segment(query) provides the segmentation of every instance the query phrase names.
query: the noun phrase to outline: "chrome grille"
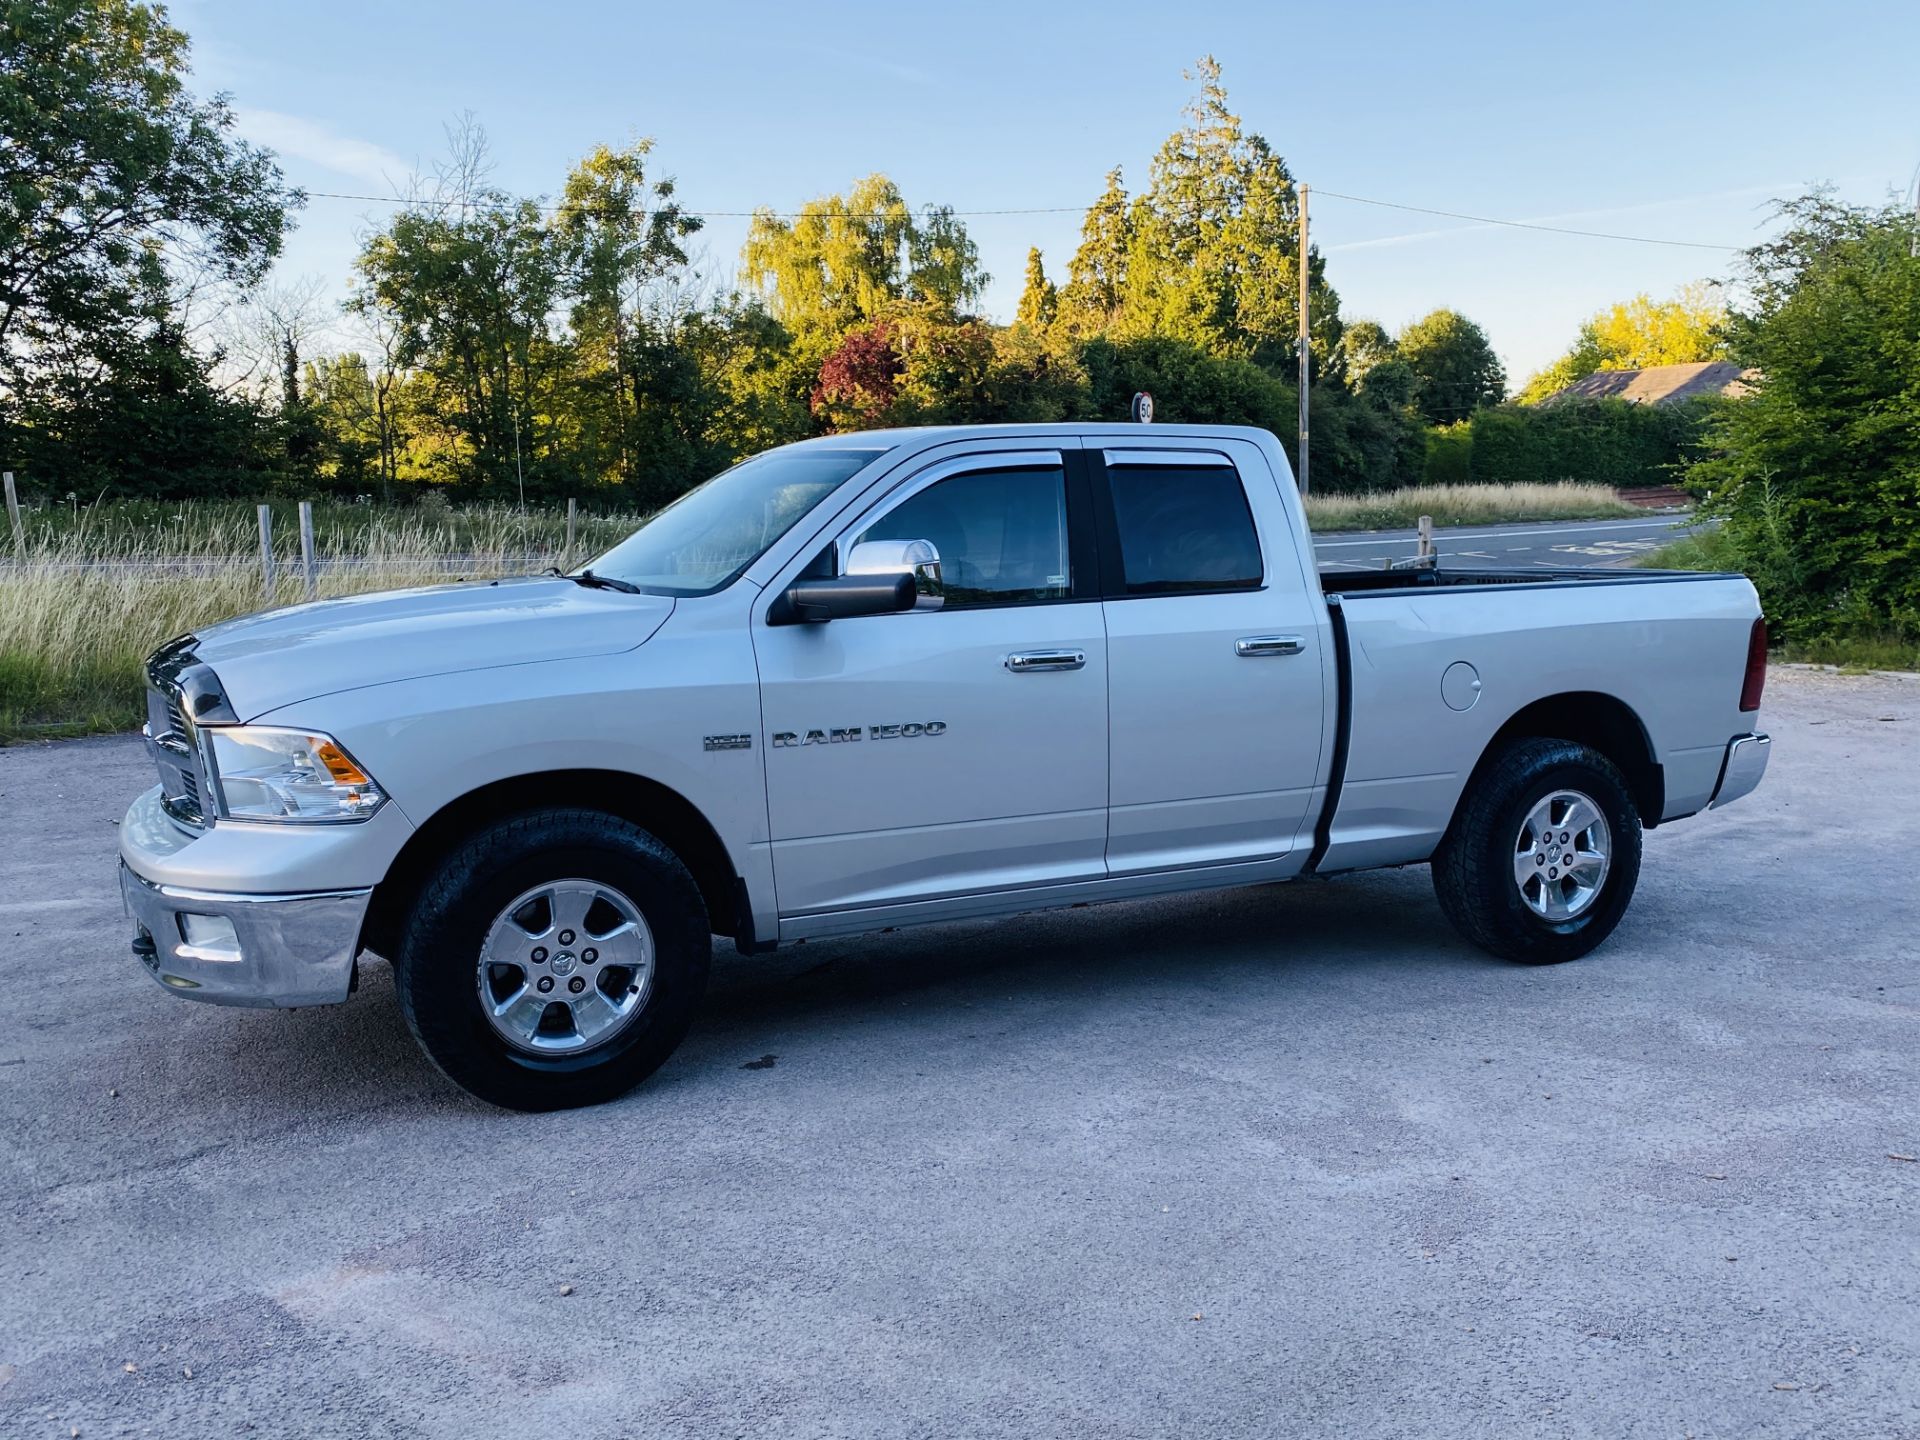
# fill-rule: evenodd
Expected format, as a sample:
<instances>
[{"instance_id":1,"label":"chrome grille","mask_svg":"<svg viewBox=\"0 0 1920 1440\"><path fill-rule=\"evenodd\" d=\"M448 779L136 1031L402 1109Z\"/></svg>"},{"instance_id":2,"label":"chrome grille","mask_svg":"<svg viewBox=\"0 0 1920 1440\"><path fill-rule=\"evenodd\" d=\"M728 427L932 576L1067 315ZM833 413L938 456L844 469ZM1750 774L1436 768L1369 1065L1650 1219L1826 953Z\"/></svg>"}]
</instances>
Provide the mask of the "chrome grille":
<instances>
[{"instance_id":1,"label":"chrome grille","mask_svg":"<svg viewBox=\"0 0 1920 1440\"><path fill-rule=\"evenodd\" d=\"M150 686L147 697L148 721L146 729L147 745L159 775L165 809L176 820L197 828L205 827L205 812L202 804L199 763L191 725L186 718L176 694Z\"/></svg>"}]
</instances>

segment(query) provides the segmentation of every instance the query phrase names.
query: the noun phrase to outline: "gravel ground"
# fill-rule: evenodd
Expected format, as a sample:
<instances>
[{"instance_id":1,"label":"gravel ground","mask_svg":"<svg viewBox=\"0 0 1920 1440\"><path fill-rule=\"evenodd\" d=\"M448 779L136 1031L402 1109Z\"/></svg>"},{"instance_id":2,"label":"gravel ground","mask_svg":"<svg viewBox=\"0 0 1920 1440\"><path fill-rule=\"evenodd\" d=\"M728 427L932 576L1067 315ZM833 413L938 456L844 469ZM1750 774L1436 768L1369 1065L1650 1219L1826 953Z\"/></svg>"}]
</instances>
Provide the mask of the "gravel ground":
<instances>
[{"instance_id":1,"label":"gravel ground","mask_svg":"<svg viewBox=\"0 0 1920 1440\"><path fill-rule=\"evenodd\" d=\"M169 999L131 961L114 885L114 822L148 771L124 738L0 751L0 967L13 998L0 1034L0 1198L8 1236L0 1298L0 1433L10 1436L206 1435L1465 1436L1920 1436L1920 1162L1920 1094L1920 893L1907 858L1920 848L1920 681L1781 670L1770 685L1773 774L1752 799L1649 837L1640 895L1617 937L1583 963L1536 971L1488 960L1445 930L1422 869L808 945L750 962L722 949L707 1014L674 1062L621 1104L547 1117L492 1112L453 1092L414 1051L380 970L346 1007L291 1013L224 1011Z\"/></svg>"}]
</instances>

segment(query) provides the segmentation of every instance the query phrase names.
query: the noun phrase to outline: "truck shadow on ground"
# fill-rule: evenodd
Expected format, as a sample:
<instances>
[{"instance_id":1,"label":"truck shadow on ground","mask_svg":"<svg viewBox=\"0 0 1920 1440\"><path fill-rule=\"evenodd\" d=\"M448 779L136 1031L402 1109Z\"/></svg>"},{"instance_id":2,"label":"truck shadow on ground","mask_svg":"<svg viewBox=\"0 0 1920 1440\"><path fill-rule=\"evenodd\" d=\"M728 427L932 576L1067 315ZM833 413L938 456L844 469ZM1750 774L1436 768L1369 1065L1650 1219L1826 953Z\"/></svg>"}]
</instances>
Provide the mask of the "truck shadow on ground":
<instances>
[{"instance_id":1,"label":"truck shadow on ground","mask_svg":"<svg viewBox=\"0 0 1920 1440\"><path fill-rule=\"evenodd\" d=\"M739 1068L772 1067L764 1058L795 1046L868 1043L908 1017L921 1038L936 1041L979 1028L981 1005L1060 1013L1204 1003L1217 1009L1282 1004L1324 991L1329 983L1366 987L1370 973L1399 982L1421 972L1503 964L1460 942L1439 914L1424 866L1316 881L1218 891L922 927L797 945L771 955L743 957L718 940L707 1000L688 1040L663 1073L680 1085L720 1082ZM364 963L360 991L344 1006L257 1015L214 1009L197 1016L192 1050L173 1050L168 1083L189 1094L195 1083L181 1069L204 1067L211 1078L246 1066L257 1102L313 1112L467 1103L418 1051L400 1015L388 967L378 960Z\"/></svg>"}]
</instances>

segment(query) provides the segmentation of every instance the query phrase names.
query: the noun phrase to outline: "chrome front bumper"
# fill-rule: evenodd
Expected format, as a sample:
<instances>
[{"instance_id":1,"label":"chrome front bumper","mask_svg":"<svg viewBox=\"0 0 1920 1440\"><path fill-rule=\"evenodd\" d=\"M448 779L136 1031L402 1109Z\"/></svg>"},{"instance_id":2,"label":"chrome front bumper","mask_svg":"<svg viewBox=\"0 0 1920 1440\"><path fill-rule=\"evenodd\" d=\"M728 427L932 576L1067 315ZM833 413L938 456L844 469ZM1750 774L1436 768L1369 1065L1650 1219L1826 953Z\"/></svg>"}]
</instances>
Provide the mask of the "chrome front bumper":
<instances>
[{"instance_id":1,"label":"chrome front bumper","mask_svg":"<svg viewBox=\"0 0 1920 1440\"><path fill-rule=\"evenodd\" d=\"M254 1007L299 1007L343 1002L350 991L362 923L370 901L371 888L279 895L220 893L153 884L121 862L121 890L127 912L135 922L134 952L158 983L177 995L210 1003Z\"/></svg>"},{"instance_id":2,"label":"chrome front bumper","mask_svg":"<svg viewBox=\"0 0 1920 1440\"><path fill-rule=\"evenodd\" d=\"M1770 736L1762 733L1736 738L1729 744L1720 779L1709 808L1717 808L1746 796L1759 785L1768 765L1771 743Z\"/></svg>"}]
</instances>

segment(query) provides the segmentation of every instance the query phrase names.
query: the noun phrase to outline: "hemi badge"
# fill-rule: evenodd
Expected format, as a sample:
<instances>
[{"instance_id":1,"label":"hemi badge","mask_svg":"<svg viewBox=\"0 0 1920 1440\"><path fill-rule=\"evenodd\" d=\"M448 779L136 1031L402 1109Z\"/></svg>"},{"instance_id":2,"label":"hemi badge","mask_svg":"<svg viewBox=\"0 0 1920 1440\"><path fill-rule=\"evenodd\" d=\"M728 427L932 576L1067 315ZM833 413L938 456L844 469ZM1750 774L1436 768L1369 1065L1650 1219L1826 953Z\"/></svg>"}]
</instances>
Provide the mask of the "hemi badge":
<instances>
[{"instance_id":1,"label":"hemi badge","mask_svg":"<svg viewBox=\"0 0 1920 1440\"><path fill-rule=\"evenodd\" d=\"M704 737L703 748L707 751L744 750L752 748L752 737L749 732L737 734L709 735Z\"/></svg>"}]
</instances>

